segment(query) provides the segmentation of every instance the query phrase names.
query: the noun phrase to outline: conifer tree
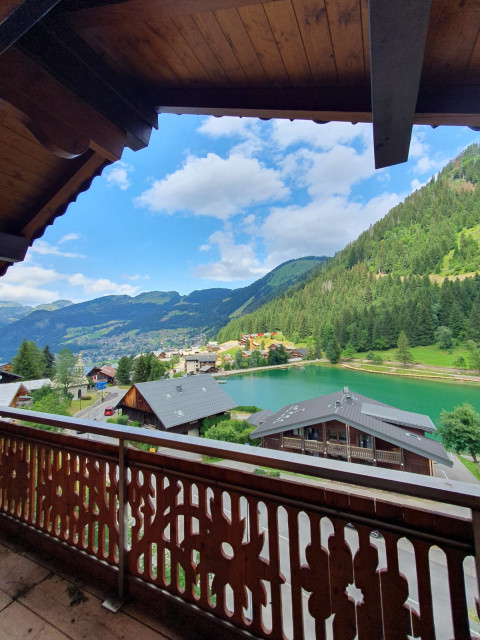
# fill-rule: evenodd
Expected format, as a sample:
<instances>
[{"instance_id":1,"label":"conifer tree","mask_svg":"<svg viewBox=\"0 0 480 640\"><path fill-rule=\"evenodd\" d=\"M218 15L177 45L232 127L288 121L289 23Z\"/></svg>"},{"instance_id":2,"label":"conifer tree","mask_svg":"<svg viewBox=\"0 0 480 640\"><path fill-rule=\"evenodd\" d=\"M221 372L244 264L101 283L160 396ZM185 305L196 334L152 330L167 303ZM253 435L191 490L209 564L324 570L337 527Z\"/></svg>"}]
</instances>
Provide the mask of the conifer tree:
<instances>
[{"instance_id":1,"label":"conifer tree","mask_svg":"<svg viewBox=\"0 0 480 640\"><path fill-rule=\"evenodd\" d=\"M43 372L42 353L35 343L34 341L27 341L24 337L18 351L12 362L14 374L15 373L21 376L26 380L32 380L41 378Z\"/></svg>"},{"instance_id":2,"label":"conifer tree","mask_svg":"<svg viewBox=\"0 0 480 640\"><path fill-rule=\"evenodd\" d=\"M410 363L414 363L414 359L409 347L408 339L404 331L402 330L399 335L397 343L398 350L397 350L396 354L400 362L405 366Z\"/></svg>"},{"instance_id":3,"label":"conifer tree","mask_svg":"<svg viewBox=\"0 0 480 640\"><path fill-rule=\"evenodd\" d=\"M43 368L42 375L47 378L53 379L55 375L55 358L54 354L50 350L49 345L46 345L42 352L42 362Z\"/></svg>"}]
</instances>

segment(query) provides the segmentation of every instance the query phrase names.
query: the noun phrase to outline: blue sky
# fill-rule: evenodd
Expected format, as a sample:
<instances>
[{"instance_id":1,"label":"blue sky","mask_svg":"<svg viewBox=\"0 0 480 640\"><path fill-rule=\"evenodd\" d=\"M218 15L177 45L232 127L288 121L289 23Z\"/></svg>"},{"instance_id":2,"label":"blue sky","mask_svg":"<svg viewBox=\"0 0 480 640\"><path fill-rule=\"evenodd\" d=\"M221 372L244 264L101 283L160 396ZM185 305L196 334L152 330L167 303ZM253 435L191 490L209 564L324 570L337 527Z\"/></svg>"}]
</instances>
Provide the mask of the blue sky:
<instances>
[{"instance_id":1,"label":"blue sky","mask_svg":"<svg viewBox=\"0 0 480 640\"><path fill-rule=\"evenodd\" d=\"M311 255L333 255L425 182L464 147L480 138L479 134L464 127L415 127L408 163L378 171L374 169L371 125L340 123L319 125L309 121L295 121L160 115L158 131L154 131L148 148L138 152L125 151L122 160L108 168L34 244L23 263L12 266L0 281L0 299L35 305L63 298L77 302L105 295L120 294L134 295L152 290L188 292L211 287L237 288L249 284L288 259Z\"/></svg>"}]
</instances>

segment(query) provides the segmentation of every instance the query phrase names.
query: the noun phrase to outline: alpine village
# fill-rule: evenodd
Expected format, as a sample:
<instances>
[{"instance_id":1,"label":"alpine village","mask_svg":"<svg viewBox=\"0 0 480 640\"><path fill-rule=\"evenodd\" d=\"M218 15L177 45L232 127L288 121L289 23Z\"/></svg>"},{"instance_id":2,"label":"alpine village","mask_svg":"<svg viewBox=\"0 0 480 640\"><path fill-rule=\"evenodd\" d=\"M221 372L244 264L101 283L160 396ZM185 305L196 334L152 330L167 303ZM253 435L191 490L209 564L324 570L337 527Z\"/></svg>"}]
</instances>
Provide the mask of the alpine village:
<instances>
[{"instance_id":1,"label":"alpine village","mask_svg":"<svg viewBox=\"0 0 480 640\"><path fill-rule=\"evenodd\" d=\"M480 145L472 143L354 240L332 255L308 255L288 260L246 287L199 289L185 295L173 290L102 296L79 302L63 299L35 306L0 300L0 640L158 639L399 640L464 640L480 636ZM40 119L51 111L57 85L65 92L65 111L80 95L114 122L93 119L89 169L70 166L66 183L49 182L57 213L29 221L35 228L27 242L32 245L104 167L120 157L115 136L126 129L124 144L135 150L145 147L146 93L137 101L133 90L125 95L107 72L124 70L131 42L125 32L128 15L149 16L155 3L144 0L38 2L12 0L0 13L0 52L13 70L34 59L45 88L45 105L36 102ZM173 30L199 51L205 72L214 75L214 56L206 51L207 33L215 43L220 31L241 29L256 48L254 34L266 20L286 34L284 45L295 60L285 6L312 12L313 29L342 2L206 2L162 3L162 27L147 25L136 33L134 44L146 54L139 64L154 65L150 38L170 47ZM253 93L213 96L209 90L190 99L165 80L164 112L269 117L276 112L260 89L258 106ZM3 109L4 94L0 95L0 113L30 130L30 104ZM53 76L42 43L56 42L66 59ZM86 85L96 74L106 85L108 101ZM413 34L419 5L431 2L405 2ZM55 119L58 141L75 126L71 121ZM0 233L0 244L16 244L12 228L6 222ZM77 60L87 74L83 81L65 70ZM378 167L403 161L384 159L380 145L374 146ZM360 3L364 20L381 2ZM6 72L0 78L0 93L15 83ZM23 257L0 258L2 270ZM332 121L340 109L321 107ZM14 104L18 96L8 88L6 102ZM74 153L63 153L61 162L73 162ZM180 64L194 64L186 53ZM304 31L305 47L313 45Z\"/></svg>"}]
</instances>

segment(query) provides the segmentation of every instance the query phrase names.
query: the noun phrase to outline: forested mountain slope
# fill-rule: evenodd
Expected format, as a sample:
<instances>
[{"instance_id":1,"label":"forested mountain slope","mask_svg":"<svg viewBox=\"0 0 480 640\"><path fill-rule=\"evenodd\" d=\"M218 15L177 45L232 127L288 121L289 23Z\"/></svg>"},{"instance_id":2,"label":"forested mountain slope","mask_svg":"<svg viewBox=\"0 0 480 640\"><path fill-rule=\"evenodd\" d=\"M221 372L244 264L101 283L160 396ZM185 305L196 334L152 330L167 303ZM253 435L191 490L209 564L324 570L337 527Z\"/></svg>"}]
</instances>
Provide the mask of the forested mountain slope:
<instances>
[{"instance_id":1,"label":"forested mountain slope","mask_svg":"<svg viewBox=\"0 0 480 640\"><path fill-rule=\"evenodd\" d=\"M293 339L322 335L327 325L331 325L342 348L349 343L358 350L395 347L400 330L406 330L411 346L432 344L437 326L449 326L455 338L468 338L480 343L480 277L471 273L480 269L480 146L472 145L442 170L438 177L410 196L338 254L314 277L253 313L232 321L217 334L220 341L237 337L239 333L260 332L278 329Z\"/></svg>"}]
</instances>

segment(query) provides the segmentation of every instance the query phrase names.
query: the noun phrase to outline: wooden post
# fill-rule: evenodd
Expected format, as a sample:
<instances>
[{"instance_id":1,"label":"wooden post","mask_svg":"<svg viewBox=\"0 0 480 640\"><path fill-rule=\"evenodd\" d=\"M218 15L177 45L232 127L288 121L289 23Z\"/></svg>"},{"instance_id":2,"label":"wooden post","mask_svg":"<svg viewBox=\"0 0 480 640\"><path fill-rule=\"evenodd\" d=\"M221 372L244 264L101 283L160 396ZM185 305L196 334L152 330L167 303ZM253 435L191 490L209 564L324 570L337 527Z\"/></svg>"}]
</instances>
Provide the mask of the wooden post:
<instances>
[{"instance_id":1,"label":"wooden post","mask_svg":"<svg viewBox=\"0 0 480 640\"><path fill-rule=\"evenodd\" d=\"M327 456L327 445L326 426L326 422L324 422L322 423L323 431L323 440L324 446L323 444L324 454L325 459Z\"/></svg>"},{"instance_id":2,"label":"wooden post","mask_svg":"<svg viewBox=\"0 0 480 640\"><path fill-rule=\"evenodd\" d=\"M474 539L475 559L475 563L477 579L477 585L479 597L480 597L480 511L472 508L472 523ZM476 598L475 602L476 606L477 614L480 618L480 605L479 598Z\"/></svg>"},{"instance_id":3,"label":"wooden post","mask_svg":"<svg viewBox=\"0 0 480 640\"><path fill-rule=\"evenodd\" d=\"M375 436L372 436L372 441L373 459L373 466L377 466L376 453L376 440Z\"/></svg>"},{"instance_id":4,"label":"wooden post","mask_svg":"<svg viewBox=\"0 0 480 640\"><path fill-rule=\"evenodd\" d=\"M348 462L351 462L350 447L350 425L348 424L346 424L346 428L347 444L347 458Z\"/></svg>"}]
</instances>

